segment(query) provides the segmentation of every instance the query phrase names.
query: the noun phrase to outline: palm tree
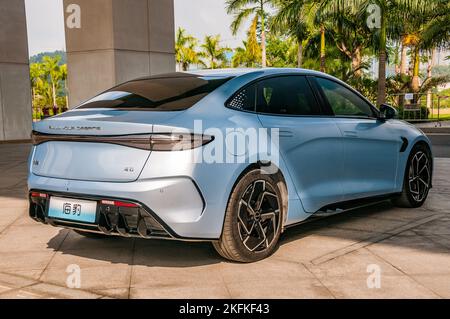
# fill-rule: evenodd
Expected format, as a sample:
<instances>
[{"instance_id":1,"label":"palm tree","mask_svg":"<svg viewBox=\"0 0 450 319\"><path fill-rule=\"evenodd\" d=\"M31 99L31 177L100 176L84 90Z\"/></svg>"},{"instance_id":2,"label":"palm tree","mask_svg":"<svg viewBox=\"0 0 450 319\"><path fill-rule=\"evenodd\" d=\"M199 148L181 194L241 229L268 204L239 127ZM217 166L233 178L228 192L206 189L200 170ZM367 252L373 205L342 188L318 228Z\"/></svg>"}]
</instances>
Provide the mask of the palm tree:
<instances>
[{"instance_id":1,"label":"palm tree","mask_svg":"<svg viewBox=\"0 0 450 319\"><path fill-rule=\"evenodd\" d=\"M187 34L185 29L181 28L177 29L175 48L176 60L179 66L179 70L187 71L191 64L202 64L199 54L196 52L197 40L192 36Z\"/></svg>"},{"instance_id":2,"label":"palm tree","mask_svg":"<svg viewBox=\"0 0 450 319\"><path fill-rule=\"evenodd\" d=\"M281 34L271 33L267 38L267 65L273 67L298 67L298 58L299 50L297 40L293 37Z\"/></svg>"},{"instance_id":3,"label":"palm tree","mask_svg":"<svg viewBox=\"0 0 450 319\"><path fill-rule=\"evenodd\" d=\"M59 56L51 57L46 55L43 59L43 64L42 66L51 86L51 91L52 97L53 107L57 107L57 98L56 100L59 82L61 79L61 74L60 63L61 57Z\"/></svg>"},{"instance_id":4,"label":"palm tree","mask_svg":"<svg viewBox=\"0 0 450 319\"><path fill-rule=\"evenodd\" d=\"M243 40L243 47L239 47L234 50L234 55L233 55L231 63L233 68L244 67L249 67L250 65L248 64L247 55L247 42Z\"/></svg>"},{"instance_id":5,"label":"palm tree","mask_svg":"<svg viewBox=\"0 0 450 319\"><path fill-rule=\"evenodd\" d=\"M257 28L257 18L255 17L248 32L247 41L243 41L244 47L240 47L236 49L232 59L232 63L233 67L245 66L248 67L255 67L260 60L261 54L260 45L258 44L256 32Z\"/></svg>"},{"instance_id":6,"label":"palm tree","mask_svg":"<svg viewBox=\"0 0 450 319\"><path fill-rule=\"evenodd\" d=\"M64 83L64 87L65 105L66 111L69 107L68 98L68 87L67 83L68 75L67 64L63 64L65 65L61 65L60 69L61 75L61 81L65 82Z\"/></svg>"},{"instance_id":7,"label":"palm tree","mask_svg":"<svg viewBox=\"0 0 450 319\"><path fill-rule=\"evenodd\" d=\"M387 50L388 26L396 25L400 21L404 21L404 15L413 12L417 13L426 10L431 10L435 7L437 2L443 2L439 0L362 0L321 0L322 7L336 7L348 9L355 13L362 10L365 12L369 4L375 4L379 7L381 12L380 21L380 27L378 30L376 35L378 39L377 47L378 51L378 60L379 64L378 73L377 104L378 105L384 104L386 97L386 70Z\"/></svg>"},{"instance_id":8,"label":"palm tree","mask_svg":"<svg viewBox=\"0 0 450 319\"><path fill-rule=\"evenodd\" d=\"M323 19L326 19L330 29L330 35L338 49L341 52L351 61L351 69L355 77L358 78L362 76L362 66L364 50L371 46L371 32L367 25L364 11L360 11L352 12L352 10L348 8L335 7L334 10L325 13Z\"/></svg>"},{"instance_id":9,"label":"palm tree","mask_svg":"<svg viewBox=\"0 0 450 319\"><path fill-rule=\"evenodd\" d=\"M228 62L226 54L231 50L227 47L221 47L220 42L220 35L212 36L208 34L205 38L204 42L201 46L202 49L201 56L207 59L209 63L209 68L214 69L222 67Z\"/></svg>"},{"instance_id":10,"label":"palm tree","mask_svg":"<svg viewBox=\"0 0 450 319\"><path fill-rule=\"evenodd\" d=\"M450 4L437 0L429 2L424 1L417 1L416 5L406 7L404 3L399 3L399 16L404 21L401 30L401 39L404 50L409 47L412 55L412 73L410 89L415 93L419 92L420 86L420 69L421 57L424 53L428 56L431 52L431 61L429 64L427 77L431 77L434 57L435 48L444 46L448 41L450 35L448 23L450 23ZM406 61L400 62L403 67L402 74L406 73L404 69ZM428 104L430 104L430 94L428 94ZM407 60L406 56L401 58Z\"/></svg>"},{"instance_id":11,"label":"palm tree","mask_svg":"<svg viewBox=\"0 0 450 319\"><path fill-rule=\"evenodd\" d=\"M427 25L424 30L422 34L422 46L431 52L427 69L427 79L431 79L433 75L432 71L435 64L436 54L437 48L445 49L450 47L450 2L445 6L440 6L438 10L435 11L436 15ZM427 93L427 108L431 108L432 104L432 100L431 89Z\"/></svg>"},{"instance_id":12,"label":"palm tree","mask_svg":"<svg viewBox=\"0 0 450 319\"><path fill-rule=\"evenodd\" d=\"M311 32L313 22L311 13L314 5L310 0L279 0L275 3L278 10L272 22L272 29L280 34L284 32L288 35L296 39L298 47L297 56L297 67L302 68L303 50L304 46L308 43Z\"/></svg>"},{"instance_id":13,"label":"palm tree","mask_svg":"<svg viewBox=\"0 0 450 319\"><path fill-rule=\"evenodd\" d=\"M266 51L266 17L267 13L266 10L272 0L227 0L226 3L227 14L234 14L234 19L231 25L233 35L236 35L241 26L244 21L252 15L254 15L254 19L260 22L261 51L261 63L262 67L266 67L267 62Z\"/></svg>"},{"instance_id":14,"label":"palm tree","mask_svg":"<svg viewBox=\"0 0 450 319\"><path fill-rule=\"evenodd\" d=\"M31 63L30 66L30 77L32 92L32 105L35 111L33 112L35 113L39 112L39 114L43 111L39 108L40 104L39 102L42 98L42 92L44 91L44 87L46 83L44 79L45 75L42 66L42 64L38 63Z\"/></svg>"},{"instance_id":15,"label":"palm tree","mask_svg":"<svg viewBox=\"0 0 450 319\"><path fill-rule=\"evenodd\" d=\"M33 102L36 98L37 94L37 87L43 80L42 78L44 74L40 63L33 63L31 64L30 65L30 77L32 92Z\"/></svg>"}]
</instances>

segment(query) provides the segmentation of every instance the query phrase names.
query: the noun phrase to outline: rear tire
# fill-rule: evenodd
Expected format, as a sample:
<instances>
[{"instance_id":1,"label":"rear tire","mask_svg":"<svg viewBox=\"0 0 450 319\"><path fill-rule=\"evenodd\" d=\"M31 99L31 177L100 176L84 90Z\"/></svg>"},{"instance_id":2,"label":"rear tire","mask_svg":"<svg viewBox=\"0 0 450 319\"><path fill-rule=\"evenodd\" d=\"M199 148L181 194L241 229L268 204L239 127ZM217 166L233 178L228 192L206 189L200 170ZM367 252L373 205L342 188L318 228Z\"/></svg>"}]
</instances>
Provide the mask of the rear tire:
<instances>
[{"instance_id":1,"label":"rear tire","mask_svg":"<svg viewBox=\"0 0 450 319\"><path fill-rule=\"evenodd\" d=\"M430 152L426 146L420 144L415 146L414 146L409 156L404 177L403 190L400 196L392 201L395 206L408 208L417 208L422 206L426 200L431 187L432 171L432 160Z\"/></svg>"},{"instance_id":2,"label":"rear tire","mask_svg":"<svg viewBox=\"0 0 450 319\"><path fill-rule=\"evenodd\" d=\"M259 261L271 255L275 250L281 233L283 217L282 193L280 189L279 182L275 176L266 174L260 169L256 169L249 172L242 177L236 185L230 197L225 215L223 230L221 237L218 241L212 243L214 247L221 256L232 261L247 263Z\"/></svg>"}]
</instances>

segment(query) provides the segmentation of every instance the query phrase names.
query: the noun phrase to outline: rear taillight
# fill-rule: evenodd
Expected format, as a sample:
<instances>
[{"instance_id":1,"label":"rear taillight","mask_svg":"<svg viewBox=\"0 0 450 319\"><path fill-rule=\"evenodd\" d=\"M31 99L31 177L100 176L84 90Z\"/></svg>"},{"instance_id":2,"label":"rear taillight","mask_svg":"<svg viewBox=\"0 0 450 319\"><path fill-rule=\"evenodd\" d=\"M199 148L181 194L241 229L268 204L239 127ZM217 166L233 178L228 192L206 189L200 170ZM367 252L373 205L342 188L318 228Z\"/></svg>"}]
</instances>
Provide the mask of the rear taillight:
<instances>
[{"instance_id":1,"label":"rear taillight","mask_svg":"<svg viewBox=\"0 0 450 319\"><path fill-rule=\"evenodd\" d=\"M79 142L106 143L119 145L146 150L163 151L181 151L196 148L205 145L214 140L214 137L200 134L178 133L163 133L134 135L112 136L75 135L62 135L44 134L36 132L32 132L32 141L33 145L37 145L48 142Z\"/></svg>"},{"instance_id":2,"label":"rear taillight","mask_svg":"<svg viewBox=\"0 0 450 319\"><path fill-rule=\"evenodd\" d=\"M135 208L140 207L138 204L127 202L118 201L108 200L102 200L101 203L103 205L119 207L131 208Z\"/></svg>"},{"instance_id":3,"label":"rear taillight","mask_svg":"<svg viewBox=\"0 0 450 319\"><path fill-rule=\"evenodd\" d=\"M207 144L213 140L212 136L201 135L197 134L173 134L154 134L150 136L151 150L160 151L179 151L197 148Z\"/></svg>"},{"instance_id":4,"label":"rear taillight","mask_svg":"<svg viewBox=\"0 0 450 319\"><path fill-rule=\"evenodd\" d=\"M31 197L36 198L47 198L48 196L47 194L43 193L35 192L31 192L30 195Z\"/></svg>"}]
</instances>

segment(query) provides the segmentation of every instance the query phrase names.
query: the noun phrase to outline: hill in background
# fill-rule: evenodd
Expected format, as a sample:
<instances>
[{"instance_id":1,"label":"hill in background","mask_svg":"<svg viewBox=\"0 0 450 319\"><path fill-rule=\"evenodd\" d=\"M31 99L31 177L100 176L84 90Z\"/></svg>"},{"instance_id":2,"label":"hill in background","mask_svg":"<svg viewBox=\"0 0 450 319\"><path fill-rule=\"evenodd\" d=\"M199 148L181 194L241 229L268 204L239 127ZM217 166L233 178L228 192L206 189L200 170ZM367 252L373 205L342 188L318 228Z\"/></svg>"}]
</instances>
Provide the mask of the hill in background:
<instances>
[{"instance_id":1,"label":"hill in background","mask_svg":"<svg viewBox=\"0 0 450 319\"><path fill-rule=\"evenodd\" d=\"M36 55L31 56L30 59L30 64L33 63L41 63L44 56L49 56L53 57L58 55L62 57L61 58L60 65L66 64L67 62L66 52L64 51L54 51L52 52L43 52Z\"/></svg>"}]
</instances>

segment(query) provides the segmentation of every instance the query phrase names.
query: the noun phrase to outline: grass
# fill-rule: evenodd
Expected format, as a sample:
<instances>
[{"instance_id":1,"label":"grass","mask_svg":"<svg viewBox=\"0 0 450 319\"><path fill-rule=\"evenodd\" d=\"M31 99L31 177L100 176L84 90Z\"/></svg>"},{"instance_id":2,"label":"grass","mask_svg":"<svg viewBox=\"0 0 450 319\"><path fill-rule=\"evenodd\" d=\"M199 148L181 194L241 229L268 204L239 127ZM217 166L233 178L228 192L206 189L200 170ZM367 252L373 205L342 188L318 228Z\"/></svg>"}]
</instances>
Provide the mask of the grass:
<instances>
[{"instance_id":1,"label":"grass","mask_svg":"<svg viewBox=\"0 0 450 319\"><path fill-rule=\"evenodd\" d=\"M450 114L441 114L439 118L441 120L450 120ZM437 120L438 118L437 114L435 114L432 116L430 115L429 119Z\"/></svg>"}]
</instances>

